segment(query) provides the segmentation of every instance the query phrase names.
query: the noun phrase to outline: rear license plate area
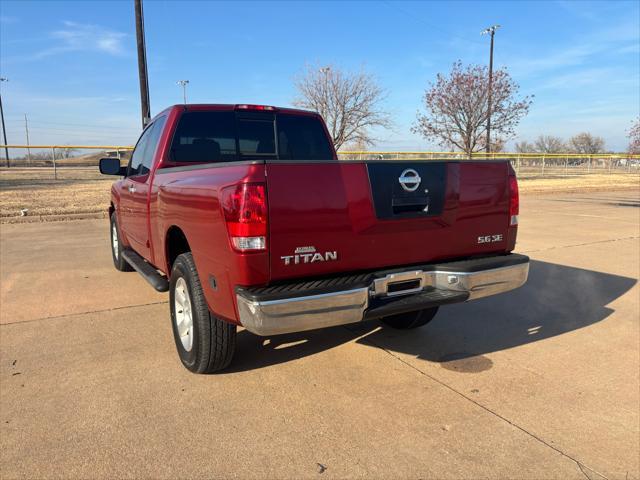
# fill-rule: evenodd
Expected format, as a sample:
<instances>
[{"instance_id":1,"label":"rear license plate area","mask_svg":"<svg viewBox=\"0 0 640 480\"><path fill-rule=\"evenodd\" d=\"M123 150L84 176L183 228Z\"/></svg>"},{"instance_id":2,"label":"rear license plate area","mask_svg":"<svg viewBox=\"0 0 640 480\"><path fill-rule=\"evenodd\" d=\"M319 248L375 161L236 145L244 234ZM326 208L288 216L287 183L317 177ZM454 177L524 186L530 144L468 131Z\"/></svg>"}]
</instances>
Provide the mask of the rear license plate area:
<instances>
[{"instance_id":1,"label":"rear license plate area","mask_svg":"<svg viewBox=\"0 0 640 480\"><path fill-rule=\"evenodd\" d=\"M421 288L421 279L416 279L412 280L408 280L389 283L387 287L387 295L391 296L401 294L405 292L410 292L415 291Z\"/></svg>"}]
</instances>

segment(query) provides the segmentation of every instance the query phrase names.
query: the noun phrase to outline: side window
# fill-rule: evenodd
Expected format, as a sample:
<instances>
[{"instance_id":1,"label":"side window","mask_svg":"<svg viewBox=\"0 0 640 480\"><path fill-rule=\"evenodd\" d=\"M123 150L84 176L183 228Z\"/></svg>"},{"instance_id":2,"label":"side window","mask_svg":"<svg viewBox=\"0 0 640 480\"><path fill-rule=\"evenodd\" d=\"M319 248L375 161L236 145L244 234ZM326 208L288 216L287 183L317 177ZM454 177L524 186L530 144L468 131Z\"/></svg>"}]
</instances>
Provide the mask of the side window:
<instances>
[{"instance_id":1,"label":"side window","mask_svg":"<svg viewBox=\"0 0 640 480\"><path fill-rule=\"evenodd\" d=\"M132 155L128 172L129 177L146 175L150 171L154 156L162 130L166 121L166 115L155 121L145 129L136 146Z\"/></svg>"},{"instance_id":2,"label":"side window","mask_svg":"<svg viewBox=\"0 0 640 480\"><path fill-rule=\"evenodd\" d=\"M231 111L217 111L195 112L186 112L181 115L171 146L171 157L174 162L187 163L208 163L230 161L237 160L235 114Z\"/></svg>"},{"instance_id":3,"label":"side window","mask_svg":"<svg viewBox=\"0 0 640 480\"><path fill-rule=\"evenodd\" d=\"M160 137L166 121L166 116L163 116L155 121L151 131L149 135L148 140L143 153L142 162L138 170L138 175L144 175L148 174L151 168L158 145Z\"/></svg>"},{"instance_id":4,"label":"side window","mask_svg":"<svg viewBox=\"0 0 640 480\"><path fill-rule=\"evenodd\" d=\"M145 151L149 142L152 130L155 128L155 122L147 127L142 134L135 147L129 164L127 176L129 177L141 175L141 169L145 155Z\"/></svg>"}]
</instances>

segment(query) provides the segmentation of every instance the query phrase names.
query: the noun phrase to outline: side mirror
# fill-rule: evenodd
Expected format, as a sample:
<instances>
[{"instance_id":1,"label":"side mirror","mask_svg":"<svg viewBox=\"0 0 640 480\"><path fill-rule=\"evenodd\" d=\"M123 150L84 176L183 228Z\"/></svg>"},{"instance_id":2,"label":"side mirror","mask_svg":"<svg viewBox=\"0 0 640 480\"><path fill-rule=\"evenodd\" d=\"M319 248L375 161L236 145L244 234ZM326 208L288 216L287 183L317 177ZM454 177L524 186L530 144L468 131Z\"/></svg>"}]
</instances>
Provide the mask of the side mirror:
<instances>
[{"instance_id":1,"label":"side mirror","mask_svg":"<svg viewBox=\"0 0 640 480\"><path fill-rule=\"evenodd\" d=\"M112 175L125 176L127 171L127 167L120 166L120 158L109 157L107 158L103 158L99 160L99 170L101 174Z\"/></svg>"}]
</instances>

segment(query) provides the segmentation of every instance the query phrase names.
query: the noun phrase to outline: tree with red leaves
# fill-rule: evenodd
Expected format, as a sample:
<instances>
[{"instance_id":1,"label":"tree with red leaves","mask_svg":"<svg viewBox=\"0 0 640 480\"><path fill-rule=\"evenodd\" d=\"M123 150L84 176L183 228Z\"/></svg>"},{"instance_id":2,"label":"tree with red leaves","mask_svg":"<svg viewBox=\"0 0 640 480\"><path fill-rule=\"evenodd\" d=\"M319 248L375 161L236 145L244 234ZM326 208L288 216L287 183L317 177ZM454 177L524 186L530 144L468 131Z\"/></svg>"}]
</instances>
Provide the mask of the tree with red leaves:
<instances>
[{"instance_id":1,"label":"tree with red leaves","mask_svg":"<svg viewBox=\"0 0 640 480\"><path fill-rule=\"evenodd\" d=\"M486 130L488 111L488 68L480 65L463 66L459 60L454 65L449 75L438 74L435 81L425 92L423 99L426 112L417 114L417 121L412 128L412 132L422 135L426 139L434 141L445 148L456 148L468 154L486 149ZM497 151L497 147L514 135L517 124L528 112L533 97L517 98L519 87L504 68L493 72L491 117L492 151Z\"/></svg>"}]
</instances>

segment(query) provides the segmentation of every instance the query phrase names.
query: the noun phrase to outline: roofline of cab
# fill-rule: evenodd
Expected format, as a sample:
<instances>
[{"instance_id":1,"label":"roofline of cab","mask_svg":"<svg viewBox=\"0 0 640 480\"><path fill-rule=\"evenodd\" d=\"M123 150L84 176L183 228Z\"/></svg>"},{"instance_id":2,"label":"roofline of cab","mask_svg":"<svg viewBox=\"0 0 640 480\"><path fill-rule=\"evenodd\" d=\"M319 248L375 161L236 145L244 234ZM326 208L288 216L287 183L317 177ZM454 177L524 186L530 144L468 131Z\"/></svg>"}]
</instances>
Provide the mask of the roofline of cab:
<instances>
[{"instance_id":1,"label":"roofline of cab","mask_svg":"<svg viewBox=\"0 0 640 480\"><path fill-rule=\"evenodd\" d=\"M171 110L178 109L193 111L235 111L238 105L246 105L242 103L236 104L179 104L173 105L165 109L156 116L159 116ZM320 115L317 112L308 110L273 106L276 112L298 114L316 116Z\"/></svg>"}]
</instances>

